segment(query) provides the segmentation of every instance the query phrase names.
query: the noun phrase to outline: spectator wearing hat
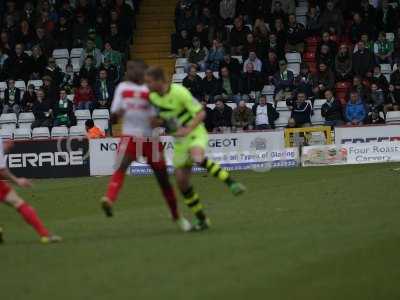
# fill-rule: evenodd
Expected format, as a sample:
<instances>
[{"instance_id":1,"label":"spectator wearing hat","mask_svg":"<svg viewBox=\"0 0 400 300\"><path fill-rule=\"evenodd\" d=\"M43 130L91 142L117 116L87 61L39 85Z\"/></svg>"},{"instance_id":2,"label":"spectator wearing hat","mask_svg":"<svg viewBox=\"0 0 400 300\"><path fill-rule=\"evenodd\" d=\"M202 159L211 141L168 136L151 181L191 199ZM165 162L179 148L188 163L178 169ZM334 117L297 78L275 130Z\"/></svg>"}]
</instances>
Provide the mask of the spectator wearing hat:
<instances>
[{"instance_id":1,"label":"spectator wearing hat","mask_svg":"<svg viewBox=\"0 0 400 300\"><path fill-rule=\"evenodd\" d=\"M326 101L322 106L321 109L321 114L322 116L325 120L325 125L334 127L335 126L339 126L343 124L342 115L342 110L340 101L334 97L332 90L328 89L329 90L326 90L324 94Z\"/></svg>"},{"instance_id":2,"label":"spectator wearing hat","mask_svg":"<svg viewBox=\"0 0 400 300\"><path fill-rule=\"evenodd\" d=\"M76 88L74 96L74 104L77 110L78 109L87 109L91 110L94 108L95 104L95 96L93 90L89 84L89 83L88 79L84 78L80 79L80 84L78 88Z\"/></svg>"},{"instance_id":3,"label":"spectator wearing hat","mask_svg":"<svg viewBox=\"0 0 400 300\"><path fill-rule=\"evenodd\" d=\"M64 126L69 127L73 125L74 121L73 104L67 97L67 93L65 89L60 89L59 94L59 96L58 100L54 103L53 110L54 121L53 124L55 126Z\"/></svg>"},{"instance_id":4,"label":"spectator wearing hat","mask_svg":"<svg viewBox=\"0 0 400 300\"><path fill-rule=\"evenodd\" d=\"M3 113L14 113L18 114L20 112L21 108L20 106L21 102L21 91L17 88L15 86L15 82L12 78L7 81L7 87L4 92L4 102L2 110Z\"/></svg>"},{"instance_id":5,"label":"spectator wearing hat","mask_svg":"<svg viewBox=\"0 0 400 300\"><path fill-rule=\"evenodd\" d=\"M348 46L346 44L342 44L340 47L335 59L335 72L336 80L339 81L347 81L351 79L352 77L352 57L349 50Z\"/></svg>"},{"instance_id":6,"label":"spectator wearing hat","mask_svg":"<svg viewBox=\"0 0 400 300\"><path fill-rule=\"evenodd\" d=\"M271 103L267 103L266 95L262 95L259 100L258 104L253 105L252 110L255 117L255 129L260 130L270 129L274 129L275 127L275 121L279 118L279 114Z\"/></svg>"},{"instance_id":7,"label":"spectator wearing hat","mask_svg":"<svg viewBox=\"0 0 400 300\"><path fill-rule=\"evenodd\" d=\"M254 116L252 111L248 106L247 108L246 102L245 100L241 100L233 111L232 114L232 129L241 131L242 130L249 130L253 129L254 120Z\"/></svg>"},{"instance_id":8,"label":"spectator wearing hat","mask_svg":"<svg viewBox=\"0 0 400 300\"><path fill-rule=\"evenodd\" d=\"M80 58L80 65L82 66L84 63L86 58L90 56L91 58L92 56L94 66L97 68L99 67L103 60L103 56L100 50L97 48L94 40L89 39L86 43L86 46L83 51Z\"/></svg>"},{"instance_id":9,"label":"spectator wearing hat","mask_svg":"<svg viewBox=\"0 0 400 300\"><path fill-rule=\"evenodd\" d=\"M275 100L276 102L284 100L286 100L288 96L292 91L294 87L294 76L293 72L287 69L287 62L284 60L280 60L279 63L279 71L274 75L273 82L275 86Z\"/></svg>"},{"instance_id":10,"label":"spectator wearing hat","mask_svg":"<svg viewBox=\"0 0 400 300\"><path fill-rule=\"evenodd\" d=\"M216 132L224 132L232 127L232 108L225 104L222 98L218 97L216 97L215 108L213 109L212 118L212 123L213 131Z\"/></svg>"},{"instance_id":11,"label":"spectator wearing hat","mask_svg":"<svg viewBox=\"0 0 400 300\"><path fill-rule=\"evenodd\" d=\"M115 86L113 83L108 80L107 76L107 70L103 69L102 68L99 72L99 77L96 81L96 83L94 87L94 92L96 100L96 108L108 109L110 107L112 99L114 94Z\"/></svg>"},{"instance_id":12,"label":"spectator wearing hat","mask_svg":"<svg viewBox=\"0 0 400 300\"><path fill-rule=\"evenodd\" d=\"M37 99L36 93L35 91L35 87L33 84L29 84L27 88L27 90L24 94L21 101L21 110L24 112L32 112L32 110L33 106Z\"/></svg>"},{"instance_id":13,"label":"spectator wearing hat","mask_svg":"<svg viewBox=\"0 0 400 300\"><path fill-rule=\"evenodd\" d=\"M350 101L347 103L345 111L345 116L347 124L348 125L362 125L364 122L367 116L367 112L364 104L359 94L356 90L352 90L350 94Z\"/></svg>"}]
</instances>

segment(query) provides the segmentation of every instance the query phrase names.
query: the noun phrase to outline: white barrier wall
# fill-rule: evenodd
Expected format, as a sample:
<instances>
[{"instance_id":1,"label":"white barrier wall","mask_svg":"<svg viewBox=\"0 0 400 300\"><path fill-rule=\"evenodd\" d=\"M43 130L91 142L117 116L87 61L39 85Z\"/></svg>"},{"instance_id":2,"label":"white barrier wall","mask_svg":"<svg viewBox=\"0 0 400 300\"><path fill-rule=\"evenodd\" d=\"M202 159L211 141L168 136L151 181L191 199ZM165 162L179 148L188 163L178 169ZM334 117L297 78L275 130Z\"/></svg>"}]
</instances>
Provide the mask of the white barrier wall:
<instances>
[{"instance_id":1,"label":"white barrier wall","mask_svg":"<svg viewBox=\"0 0 400 300\"><path fill-rule=\"evenodd\" d=\"M297 148L284 149L284 135L283 131L272 131L270 132L257 132L243 133L221 134L211 134L209 137L209 147L206 155L230 169L249 169L266 162L270 163L272 167L281 167L296 166L298 162L298 152ZM90 141L90 172L92 176L103 175L111 175L114 169L115 162L119 138L109 138L105 139L95 139ZM173 138L169 136L162 136L161 140L168 166L172 166L173 146ZM129 171L132 174L148 174L150 171L149 167L144 163L133 163Z\"/></svg>"},{"instance_id":2,"label":"white barrier wall","mask_svg":"<svg viewBox=\"0 0 400 300\"><path fill-rule=\"evenodd\" d=\"M339 145L353 143L362 143L379 142L400 141L400 125L386 125L382 126L375 126L353 127L335 127L335 141L336 145Z\"/></svg>"},{"instance_id":3,"label":"white barrier wall","mask_svg":"<svg viewBox=\"0 0 400 300\"><path fill-rule=\"evenodd\" d=\"M308 167L309 166L335 165L358 164L392 162L396 162L400 161L400 141L396 141L392 142L385 142L346 144L339 146L335 145L315 146L311 146L303 147L302 152L302 166Z\"/></svg>"}]
</instances>

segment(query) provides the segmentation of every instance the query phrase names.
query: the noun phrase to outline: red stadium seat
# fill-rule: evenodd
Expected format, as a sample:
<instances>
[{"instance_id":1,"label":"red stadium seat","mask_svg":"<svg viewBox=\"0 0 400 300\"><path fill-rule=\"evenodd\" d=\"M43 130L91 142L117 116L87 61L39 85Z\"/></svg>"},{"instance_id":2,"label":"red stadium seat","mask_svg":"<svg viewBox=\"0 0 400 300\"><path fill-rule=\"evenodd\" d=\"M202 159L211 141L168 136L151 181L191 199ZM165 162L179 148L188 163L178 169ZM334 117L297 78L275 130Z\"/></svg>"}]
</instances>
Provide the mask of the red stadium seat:
<instances>
[{"instance_id":1,"label":"red stadium seat","mask_svg":"<svg viewBox=\"0 0 400 300\"><path fill-rule=\"evenodd\" d=\"M348 94L347 92L340 92L336 93L336 96L339 100L343 107L346 106L347 102L347 98Z\"/></svg>"},{"instance_id":2,"label":"red stadium seat","mask_svg":"<svg viewBox=\"0 0 400 300\"><path fill-rule=\"evenodd\" d=\"M314 37L310 37L306 39L306 43L308 47L315 46L313 47L317 47L320 39L318 38L320 37L318 37L312 36Z\"/></svg>"},{"instance_id":3,"label":"red stadium seat","mask_svg":"<svg viewBox=\"0 0 400 300\"><path fill-rule=\"evenodd\" d=\"M306 62L316 62L316 56L315 52L311 52L307 51L308 52L304 53L303 57L303 61Z\"/></svg>"},{"instance_id":4,"label":"red stadium seat","mask_svg":"<svg viewBox=\"0 0 400 300\"><path fill-rule=\"evenodd\" d=\"M317 73L317 63L315 62L307 62L307 64L311 73L313 74Z\"/></svg>"},{"instance_id":5,"label":"red stadium seat","mask_svg":"<svg viewBox=\"0 0 400 300\"><path fill-rule=\"evenodd\" d=\"M336 85L336 91L339 92L346 92L350 89L351 85L349 82L345 81L340 81L342 82L337 82Z\"/></svg>"}]
</instances>

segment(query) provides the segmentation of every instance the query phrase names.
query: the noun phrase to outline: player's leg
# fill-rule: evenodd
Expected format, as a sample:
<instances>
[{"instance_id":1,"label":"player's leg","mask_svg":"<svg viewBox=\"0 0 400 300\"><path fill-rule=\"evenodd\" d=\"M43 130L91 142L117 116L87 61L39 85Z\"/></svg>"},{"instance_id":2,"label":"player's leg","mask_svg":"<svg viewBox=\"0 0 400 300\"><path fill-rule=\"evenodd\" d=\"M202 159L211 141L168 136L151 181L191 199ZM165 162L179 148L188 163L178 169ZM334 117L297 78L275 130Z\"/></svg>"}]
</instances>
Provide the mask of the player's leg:
<instances>
[{"instance_id":1,"label":"player's leg","mask_svg":"<svg viewBox=\"0 0 400 300\"><path fill-rule=\"evenodd\" d=\"M58 242L62 240L59 236L51 235L50 234L47 228L46 228L34 209L17 194L14 190L9 187L4 183L1 183L1 192L4 196L3 201L4 203L9 205L16 209L16 210L21 216L25 221L28 224L35 230L40 237L41 242L44 243Z\"/></svg>"},{"instance_id":2,"label":"player's leg","mask_svg":"<svg viewBox=\"0 0 400 300\"><path fill-rule=\"evenodd\" d=\"M190 142L190 152L191 160L198 165L206 169L209 174L223 182L224 182L235 196L241 194L245 191L245 187L240 183L232 179L230 172L222 168L218 163L214 162L210 159L205 156L205 150L207 146L208 142L208 134L204 132L200 132L194 135Z\"/></svg>"},{"instance_id":3,"label":"player's leg","mask_svg":"<svg viewBox=\"0 0 400 300\"><path fill-rule=\"evenodd\" d=\"M4 228L0 227L0 243L1 245L4 241L3 234L3 229Z\"/></svg>"},{"instance_id":4,"label":"player's leg","mask_svg":"<svg viewBox=\"0 0 400 300\"><path fill-rule=\"evenodd\" d=\"M134 159L135 159L136 147L131 138L122 138L118 148L117 160L115 165L116 169L110 179L107 190L106 195L102 197L101 202L101 206L104 212L107 217L112 217L113 213L112 206L117 200L119 193L122 188L125 179L126 171Z\"/></svg>"}]
</instances>

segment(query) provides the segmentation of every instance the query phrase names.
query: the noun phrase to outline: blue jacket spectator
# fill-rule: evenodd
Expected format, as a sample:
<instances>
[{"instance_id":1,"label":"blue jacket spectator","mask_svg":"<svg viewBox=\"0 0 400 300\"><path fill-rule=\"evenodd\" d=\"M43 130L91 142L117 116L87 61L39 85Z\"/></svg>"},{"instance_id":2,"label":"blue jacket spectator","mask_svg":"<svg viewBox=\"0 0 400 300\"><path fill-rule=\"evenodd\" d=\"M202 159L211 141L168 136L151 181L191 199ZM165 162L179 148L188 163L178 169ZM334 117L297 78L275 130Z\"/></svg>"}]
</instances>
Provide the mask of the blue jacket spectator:
<instances>
[{"instance_id":1,"label":"blue jacket spectator","mask_svg":"<svg viewBox=\"0 0 400 300\"><path fill-rule=\"evenodd\" d=\"M346 120L348 125L362 125L364 121L367 116L367 113L366 108L362 100L359 96L358 92L354 91L352 91L350 95L350 100L347 104L346 108L345 113Z\"/></svg>"}]
</instances>

